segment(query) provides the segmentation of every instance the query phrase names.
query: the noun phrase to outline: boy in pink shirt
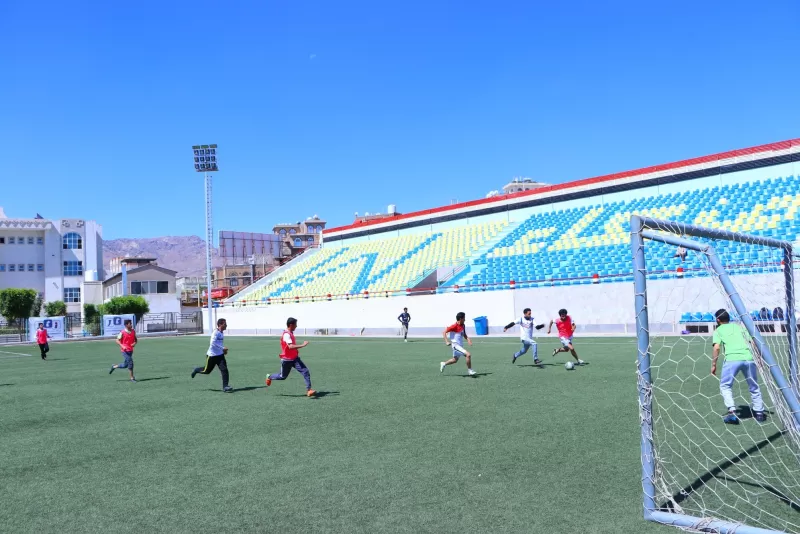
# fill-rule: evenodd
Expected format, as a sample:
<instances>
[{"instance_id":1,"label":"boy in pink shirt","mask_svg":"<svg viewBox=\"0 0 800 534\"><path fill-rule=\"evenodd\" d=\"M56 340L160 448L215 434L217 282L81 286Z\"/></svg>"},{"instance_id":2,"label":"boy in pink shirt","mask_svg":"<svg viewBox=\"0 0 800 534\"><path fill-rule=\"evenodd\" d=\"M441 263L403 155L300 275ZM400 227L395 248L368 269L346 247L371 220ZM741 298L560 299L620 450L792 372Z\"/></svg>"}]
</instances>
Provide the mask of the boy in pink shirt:
<instances>
[{"instance_id":1,"label":"boy in pink shirt","mask_svg":"<svg viewBox=\"0 0 800 534\"><path fill-rule=\"evenodd\" d=\"M47 331L44 327L44 323L39 323L36 333L37 342L39 346L42 360L47 360L46 356L49 351L49 347L48 340L50 337Z\"/></svg>"}]
</instances>

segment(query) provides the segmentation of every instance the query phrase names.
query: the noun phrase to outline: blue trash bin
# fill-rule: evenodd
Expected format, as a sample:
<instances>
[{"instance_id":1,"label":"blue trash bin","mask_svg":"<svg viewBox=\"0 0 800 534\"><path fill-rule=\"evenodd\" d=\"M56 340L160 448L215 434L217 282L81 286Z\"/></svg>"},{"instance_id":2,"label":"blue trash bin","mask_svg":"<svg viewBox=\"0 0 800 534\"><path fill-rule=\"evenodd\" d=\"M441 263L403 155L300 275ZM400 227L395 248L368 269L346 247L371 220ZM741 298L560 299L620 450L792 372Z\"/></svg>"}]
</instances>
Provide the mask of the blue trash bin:
<instances>
[{"instance_id":1,"label":"blue trash bin","mask_svg":"<svg viewBox=\"0 0 800 534\"><path fill-rule=\"evenodd\" d=\"M482 336L488 335L489 331L488 320L486 316L482 316L472 319L474 320L476 333L477 335Z\"/></svg>"}]
</instances>

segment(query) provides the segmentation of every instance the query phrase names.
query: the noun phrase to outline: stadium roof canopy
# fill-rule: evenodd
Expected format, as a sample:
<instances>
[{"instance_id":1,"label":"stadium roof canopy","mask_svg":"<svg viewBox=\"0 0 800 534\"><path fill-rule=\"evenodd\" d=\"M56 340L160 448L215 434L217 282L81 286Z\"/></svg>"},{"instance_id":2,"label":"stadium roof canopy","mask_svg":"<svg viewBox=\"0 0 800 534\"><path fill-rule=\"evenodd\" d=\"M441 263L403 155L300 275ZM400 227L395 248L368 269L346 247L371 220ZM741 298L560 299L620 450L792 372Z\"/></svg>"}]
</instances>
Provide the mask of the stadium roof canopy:
<instances>
[{"instance_id":1,"label":"stadium roof canopy","mask_svg":"<svg viewBox=\"0 0 800 534\"><path fill-rule=\"evenodd\" d=\"M542 187L527 191L501 195L441 207L418 211L383 219L360 221L346 226L324 229L323 241L333 241L385 231L394 230L482 215L562 201L677 182L796 161L800 161L800 138L736 150L628 171Z\"/></svg>"}]
</instances>

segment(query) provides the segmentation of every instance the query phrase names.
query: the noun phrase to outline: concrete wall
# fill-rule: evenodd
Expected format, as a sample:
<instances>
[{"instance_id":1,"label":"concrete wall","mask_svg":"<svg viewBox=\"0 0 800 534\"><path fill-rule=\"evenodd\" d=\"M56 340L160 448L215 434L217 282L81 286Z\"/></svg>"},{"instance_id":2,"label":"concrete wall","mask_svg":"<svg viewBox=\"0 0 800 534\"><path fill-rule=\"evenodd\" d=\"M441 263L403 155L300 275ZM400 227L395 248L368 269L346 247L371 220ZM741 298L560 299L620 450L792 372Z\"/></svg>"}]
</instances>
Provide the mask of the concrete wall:
<instances>
[{"instance_id":1,"label":"concrete wall","mask_svg":"<svg viewBox=\"0 0 800 534\"><path fill-rule=\"evenodd\" d=\"M634 295L632 282L574 286L564 286L470 293L458 293L345 300L308 303L242 307L237 305L217 309L217 317L226 317L230 334L276 333L284 327L287 316L297 317L300 331L306 334L322 329L336 329L339 334L359 333L365 327L365 334L394 334L398 328L397 317L406 306L412 316L411 333L418 335L436 335L447 325L453 322L457 311L466 312L469 326L473 326L472 318L487 315L492 334L501 331L503 325L518 317L526 307L530 307L535 318L545 323L556 316L559 308L566 307L578 326L578 333L635 333ZM679 332L682 328L678 323L683 312L711 312L729 305L714 277L648 281L648 302L652 333ZM783 274L733 276L734 282L749 309L785 307Z\"/></svg>"}]
</instances>

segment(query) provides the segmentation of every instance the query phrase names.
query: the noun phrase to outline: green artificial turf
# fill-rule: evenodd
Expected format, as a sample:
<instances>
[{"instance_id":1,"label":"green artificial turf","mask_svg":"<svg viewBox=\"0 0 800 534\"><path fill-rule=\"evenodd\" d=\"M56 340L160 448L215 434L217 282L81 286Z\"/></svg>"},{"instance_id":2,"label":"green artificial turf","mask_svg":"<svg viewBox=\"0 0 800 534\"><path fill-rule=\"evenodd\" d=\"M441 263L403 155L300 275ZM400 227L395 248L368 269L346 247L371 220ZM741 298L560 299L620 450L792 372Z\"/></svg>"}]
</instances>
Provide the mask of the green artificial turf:
<instances>
[{"instance_id":1,"label":"green artificial turf","mask_svg":"<svg viewBox=\"0 0 800 534\"><path fill-rule=\"evenodd\" d=\"M219 372L190 379L190 368L204 363L207 336L140 340L135 356L137 383L128 383L125 369L108 375L108 366L122 360L113 342L53 343L48 362L41 361L35 347L0 347L0 524L4 532L461 532L673 532L642 520L639 433L635 365L636 350L634 339L578 339L576 348L590 365L568 372L562 367L568 356L550 357L554 339L539 343L545 369L532 366L530 354L511 365L516 340L480 338L472 348L477 377L467 377L462 361L440 373L438 363L450 356L442 341L426 340L312 338L302 353L320 397L306 398L302 377L294 371L288 380L264 387L264 374L279 371L276 338L228 337L228 361L234 394L222 394Z\"/></svg>"}]
</instances>

